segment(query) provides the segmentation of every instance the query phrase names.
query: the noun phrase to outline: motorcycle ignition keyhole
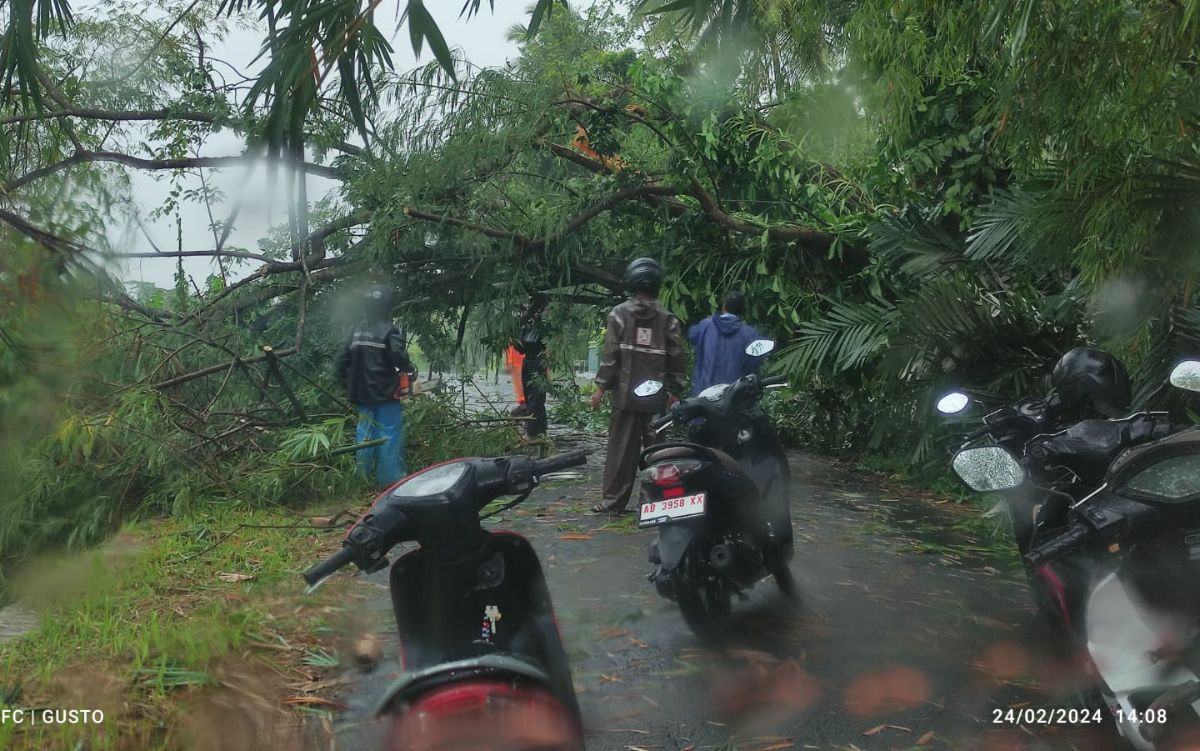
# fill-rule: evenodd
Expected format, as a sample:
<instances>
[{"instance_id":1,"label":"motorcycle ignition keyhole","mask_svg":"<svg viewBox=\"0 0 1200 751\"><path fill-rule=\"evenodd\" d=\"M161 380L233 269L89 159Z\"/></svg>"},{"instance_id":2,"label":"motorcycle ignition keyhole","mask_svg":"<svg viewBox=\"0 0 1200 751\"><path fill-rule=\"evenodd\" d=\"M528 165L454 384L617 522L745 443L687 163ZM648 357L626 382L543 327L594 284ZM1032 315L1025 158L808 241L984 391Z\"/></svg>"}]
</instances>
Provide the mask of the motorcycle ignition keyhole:
<instances>
[{"instance_id":1,"label":"motorcycle ignition keyhole","mask_svg":"<svg viewBox=\"0 0 1200 751\"><path fill-rule=\"evenodd\" d=\"M477 571L477 583L476 588L481 589L492 588L498 586L503 582L505 573L505 561L504 556L500 553L496 553L492 558L480 565Z\"/></svg>"}]
</instances>

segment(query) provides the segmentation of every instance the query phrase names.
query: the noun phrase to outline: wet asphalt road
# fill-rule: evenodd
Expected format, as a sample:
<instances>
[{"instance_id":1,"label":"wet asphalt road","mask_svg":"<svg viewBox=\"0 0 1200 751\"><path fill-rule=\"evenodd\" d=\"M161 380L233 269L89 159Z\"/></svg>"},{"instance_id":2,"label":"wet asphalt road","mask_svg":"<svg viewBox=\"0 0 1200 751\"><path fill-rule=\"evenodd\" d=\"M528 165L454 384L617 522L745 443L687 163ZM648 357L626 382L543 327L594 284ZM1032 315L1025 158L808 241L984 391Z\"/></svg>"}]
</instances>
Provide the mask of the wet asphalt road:
<instances>
[{"instance_id":1,"label":"wet asphalt road","mask_svg":"<svg viewBox=\"0 0 1200 751\"><path fill-rule=\"evenodd\" d=\"M550 483L496 524L529 536L544 563L585 720L589 751L657 751L827 749L1109 749L1109 730L1078 726L1027 727L993 722L995 710L1071 706L1072 671L1044 647L1024 583L987 545L975 545L963 524L967 513L890 486L877 477L829 459L793 453L793 516L797 552L792 564L801 592L795 600L780 594L770 580L760 583L745 602L735 604L735 635L722 645L706 645L691 634L673 604L660 599L647 579L646 548L654 534L637 531L629 516L616 521L585 512L595 501L602 457L597 453L579 481ZM353 676L342 701L349 705L334 726L338 750L380 749L377 725L370 720L370 708L399 669L383 573L363 582L364 615L386 646L384 660L371 674Z\"/></svg>"}]
</instances>

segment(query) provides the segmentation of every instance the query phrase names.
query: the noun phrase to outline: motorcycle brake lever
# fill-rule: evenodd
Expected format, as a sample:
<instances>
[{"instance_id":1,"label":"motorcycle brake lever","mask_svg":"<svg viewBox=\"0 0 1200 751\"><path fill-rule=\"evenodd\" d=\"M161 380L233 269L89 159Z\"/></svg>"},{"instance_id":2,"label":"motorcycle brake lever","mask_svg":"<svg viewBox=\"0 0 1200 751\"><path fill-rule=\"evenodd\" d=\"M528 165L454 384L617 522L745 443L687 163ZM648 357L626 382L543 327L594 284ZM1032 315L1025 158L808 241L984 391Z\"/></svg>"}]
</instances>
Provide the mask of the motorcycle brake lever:
<instances>
[{"instance_id":1,"label":"motorcycle brake lever","mask_svg":"<svg viewBox=\"0 0 1200 751\"><path fill-rule=\"evenodd\" d=\"M337 572L333 572L305 588L305 595L311 595L324 585L328 580L334 576Z\"/></svg>"}]
</instances>

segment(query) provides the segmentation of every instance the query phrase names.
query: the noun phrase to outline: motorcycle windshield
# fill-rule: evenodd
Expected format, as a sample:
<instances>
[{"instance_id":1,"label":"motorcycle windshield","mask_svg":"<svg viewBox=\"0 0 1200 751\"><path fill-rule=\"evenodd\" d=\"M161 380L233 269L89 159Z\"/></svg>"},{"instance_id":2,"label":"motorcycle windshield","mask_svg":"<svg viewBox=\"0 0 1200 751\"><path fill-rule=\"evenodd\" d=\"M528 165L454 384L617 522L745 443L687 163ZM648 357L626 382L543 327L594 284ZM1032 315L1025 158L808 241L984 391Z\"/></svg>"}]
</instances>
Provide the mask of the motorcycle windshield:
<instances>
[{"instance_id":1,"label":"motorcycle windshield","mask_svg":"<svg viewBox=\"0 0 1200 751\"><path fill-rule=\"evenodd\" d=\"M1200 499L1200 430L1193 428L1124 452L1110 467L1108 481L1117 494L1144 501L1172 504L1180 504Z\"/></svg>"},{"instance_id":2,"label":"motorcycle windshield","mask_svg":"<svg viewBox=\"0 0 1200 751\"><path fill-rule=\"evenodd\" d=\"M1179 503L1200 497L1200 453L1191 453L1165 458L1150 465L1127 479L1123 488L1131 494L1152 497L1162 502Z\"/></svg>"}]
</instances>

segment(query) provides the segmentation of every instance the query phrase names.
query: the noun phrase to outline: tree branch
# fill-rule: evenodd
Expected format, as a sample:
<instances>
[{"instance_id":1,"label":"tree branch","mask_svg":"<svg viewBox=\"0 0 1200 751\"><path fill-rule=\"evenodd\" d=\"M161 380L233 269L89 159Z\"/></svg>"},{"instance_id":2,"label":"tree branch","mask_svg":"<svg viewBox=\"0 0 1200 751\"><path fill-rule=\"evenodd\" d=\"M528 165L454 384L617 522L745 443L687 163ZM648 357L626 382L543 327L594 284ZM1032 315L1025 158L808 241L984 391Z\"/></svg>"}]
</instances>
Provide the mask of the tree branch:
<instances>
[{"instance_id":1,"label":"tree branch","mask_svg":"<svg viewBox=\"0 0 1200 751\"><path fill-rule=\"evenodd\" d=\"M339 219L334 220L311 231L305 243L301 243L313 249L314 254L323 257L324 253L323 244L326 239L337 232L370 222L374 212L366 210L359 210Z\"/></svg>"},{"instance_id":2,"label":"tree branch","mask_svg":"<svg viewBox=\"0 0 1200 751\"><path fill-rule=\"evenodd\" d=\"M279 261L257 253L241 251L224 251L214 250L180 251L163 251L125 252L113 253L111 257L122 258L173 258L196 257L225 258L234 258L259 261L263 263L272 264Z\"/></svg>"},{"instance_id":3,"label":"tree branch","mask_svg":"<svg viewBox=\"0 0 1200 751\"><path fill-rule=\"evenodd\" d=\"M56 111L37 112L0 118L0 125L4 125L67 117L91 120L122 121L140 121L177 120L212 124L218 121L218 117L207 113L186 111L173 111L169 109L115 111L87 108L76 108L68 106L62 110Z\"/></svg>"},{"instance_id":4,"label":"tree branch","mask_svg":"<svg viewBox=\"0 0 1200 751\"><path fill-rule=\"evenodd\" d=\"M232 361L208 367L166 380L152 385L151 388L158 391L225 370L238 365L246 365L261 362L267 359L266 355L247 358L236 358ZM295 354L299 351L293 348L272 351L272 356L276 358L284 358Z\"/></svg>"},{"instance_id":5,"label":"tree branch","mask_svg":"<svg viewBox=\"0 0 1200 751\"><path fill-rule=\"evenodd\" d=\"M548 140L541 140L542 144L554 155L572 162L593 172L602 174L613 172L610 168L599 161L586 156L570 148Z\"/></svg>"},{"instance_id":6,"label":"tree branch","mask_svg":"<svg viewBox=\"0 0 1200 751\"><path fill-rule=\"evenodd\" d=\"M236 156L176 158L172 159L148 159L115 152L103 151L84 151L80 150L65 159L32 171L11 181L2 188L0 192L12 192L30 183L66 169L78 164L96 162L111 162L146 170L165 170L231 166L262 157L248 155ZM303 168L306 173L325 177L336 180L340 179L336 170L331 167L304 162Z\"/></svg>"},{"instance_id":7,"label":"tree branch","mask_svg":"<svg viewBox=\"0 0 1200 751\"><path fill-rule=\"evenodd\" d=\"M664 185L649 183L620 190L593 204L569 219L560 231L537 238L531 238L521 233L492 227L453 217L408 208L404 209L405 214L417 219L465 228L495 239L508 240L523 251L534 251L543 249L548 245L578 231L600 214L627 200L634 198L652 196L670 196L679 193L679 189Z\"/></svg>"},{"instance_id":8,"label":"tree branch","mask_svg":"<svg viewBox=\"0 0 1200 751\"><path fill-rule=\"evenodd\" d=\"M838 238L834 234L795 224L769 225L762 225L738 219L732 216L719 207L712 195L703 188L693 177L689 193L698 199L703 210L720 225L735 232L760 235L766 232L770 238L787 241L797 241L811 248L818 249L827 249Z\"/></svg>"}]
</instances>

